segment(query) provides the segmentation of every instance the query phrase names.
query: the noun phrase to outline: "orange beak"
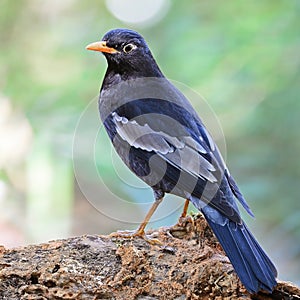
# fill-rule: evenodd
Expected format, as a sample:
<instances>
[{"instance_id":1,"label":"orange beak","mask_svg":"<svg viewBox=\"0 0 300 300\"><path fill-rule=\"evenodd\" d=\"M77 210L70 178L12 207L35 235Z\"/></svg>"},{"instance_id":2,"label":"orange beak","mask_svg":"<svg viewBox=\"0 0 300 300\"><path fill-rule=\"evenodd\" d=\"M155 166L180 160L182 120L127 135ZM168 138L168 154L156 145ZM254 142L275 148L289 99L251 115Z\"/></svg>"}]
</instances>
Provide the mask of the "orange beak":
<instances>
[{"instance_id":1,"label":"orange beak","mask_svg":"<svg viewBox=\"0 0 300 300\"><path fill-rule=\"evenodd\" d=\"M101 42L96 42L92 43L87 46L86 47L87 50L90 50L102 52L113 54L118 52L117 50L111 47L106 46L106 41L99 41Z\"/></svg>"}]
</instances>

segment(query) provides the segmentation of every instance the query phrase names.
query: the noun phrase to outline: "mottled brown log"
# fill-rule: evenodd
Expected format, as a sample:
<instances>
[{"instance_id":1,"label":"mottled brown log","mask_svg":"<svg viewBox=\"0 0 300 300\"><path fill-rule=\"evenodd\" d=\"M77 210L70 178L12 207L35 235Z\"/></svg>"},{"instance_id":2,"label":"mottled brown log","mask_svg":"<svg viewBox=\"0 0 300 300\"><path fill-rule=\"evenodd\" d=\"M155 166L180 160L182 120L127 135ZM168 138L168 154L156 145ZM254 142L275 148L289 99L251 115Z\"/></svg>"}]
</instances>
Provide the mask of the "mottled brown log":
<instances>
[{"instance_id":1,"label":"mottled brown log","mask_svg":"<svg viewBox=\"0 0 300 300\"><path fill-rule=\"evenodd\" d=\"M0 246L0 299L18 300L33 299L168 299L294 299L300 299L300 289L288 282L279 282L272 295L261 293L257 295L249 295L237 277L231 265L204 219L198 215L193 218L186 218L181 225L147 232L147 234L160 241L163 245L152 245L140 238L136 237L131 239L121 238L111 238L99 235L77 237L14 249L6 249Z\"/></svg>"}]
</instances>

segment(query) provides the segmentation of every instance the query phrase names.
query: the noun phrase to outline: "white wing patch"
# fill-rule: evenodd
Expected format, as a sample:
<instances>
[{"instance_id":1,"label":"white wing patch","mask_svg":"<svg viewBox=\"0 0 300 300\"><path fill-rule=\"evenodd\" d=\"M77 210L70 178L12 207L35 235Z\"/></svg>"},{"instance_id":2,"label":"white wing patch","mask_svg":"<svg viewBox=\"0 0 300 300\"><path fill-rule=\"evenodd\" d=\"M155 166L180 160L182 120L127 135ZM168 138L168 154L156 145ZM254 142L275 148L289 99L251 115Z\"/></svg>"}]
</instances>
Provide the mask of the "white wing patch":
<instances>
[{"instance_id":1,"label":"white wing patch","mask_svg":"<svg viewBox=\"0 0 300 300\"><path fill-rule=\"evenodd\" d=\"M196 177L204 178L212 182L218 182L212 172L216 171L215 167L200 154L208 153L203 146L198 143L190 136L181 136L179 137L171 136L164 132L160 131L154 131L148 124L142 125L138 124L136 120L129 121L127 118L119 116L117 113L113 112L112 115L118 135L131 146L137 148L150 152L153 151L170 163L172 165L183 170Z\"/></svg>"},{"instance_id":2,"label":"white wing patch","mask_svg":"<svg viewBox=\"0 0 300 300\"><path fill-rule=\"evenodd\" d=\"M131 121L124 117L121 117L114 112L112 115L116 125L117 132L123 140L127 141L131 146L145 150L150 152L154 151L158 152L162 154L166 154L175 151L175 148L184 148L184 143L180 141L175 137L170 136L163 132L156 132L151 129L148 124L142 125L138 124L135 120ZM170 146L173 145L174 147Z\"/></svg>"}]
</instances>

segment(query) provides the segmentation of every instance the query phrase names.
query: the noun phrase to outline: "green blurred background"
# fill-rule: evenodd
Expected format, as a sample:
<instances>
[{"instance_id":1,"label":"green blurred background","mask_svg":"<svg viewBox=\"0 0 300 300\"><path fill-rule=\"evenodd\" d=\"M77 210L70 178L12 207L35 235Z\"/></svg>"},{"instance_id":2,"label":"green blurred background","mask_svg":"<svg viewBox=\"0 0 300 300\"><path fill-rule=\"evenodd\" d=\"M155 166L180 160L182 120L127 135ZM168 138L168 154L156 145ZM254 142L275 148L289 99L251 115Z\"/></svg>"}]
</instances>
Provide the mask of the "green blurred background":
<instances>
[{"instance_id":1,"label":"green blurred background","mask_svg":"<svg viewBox=\"0 0 300 300\"><path fill-rule=\"evenodd\" d=\"M143 34L166 76L187 85L205 97L221 123L227 143L227 163L256 216L256 220L244 217L261 243L278 266L280 279L290 280L300 284L300 158L299 126L300 116L300 34L300 4L299 0L223 1L114 0L110 1L46 0L24 0L16 1L0 0L0 244L10 247L87 233L108 233L114 230L136 228L137 219L144 217L145 209L136 204L142 199L151 203L153 194L128 172L111 152L110 143L101 129L95 141L95 135L88 134L101 128L95 100L106 68L106 61L101 55L84 50L87 44L99 40L109 28L128 27ZM80 178L88 192L81 191L74 174L72 155L74 134L83 111L86 117L80 120L80 134L75 135L82 151L92 143L97 147L94 164L101 178L94 176L85 165L90 157L81 156L80 168L84 169ZM175 223L180 209L173 209L171 214L154 222L150 227ZM169 196L162 209L167 212L169 203L183 204L181 200ZM201 115L201 105L196 101L193 105ZM133 182L129 188L120 176ZM126 199L119 207L116 198ZM96 205L89 195L100 200Z\"/></svg>"}]
</instances>

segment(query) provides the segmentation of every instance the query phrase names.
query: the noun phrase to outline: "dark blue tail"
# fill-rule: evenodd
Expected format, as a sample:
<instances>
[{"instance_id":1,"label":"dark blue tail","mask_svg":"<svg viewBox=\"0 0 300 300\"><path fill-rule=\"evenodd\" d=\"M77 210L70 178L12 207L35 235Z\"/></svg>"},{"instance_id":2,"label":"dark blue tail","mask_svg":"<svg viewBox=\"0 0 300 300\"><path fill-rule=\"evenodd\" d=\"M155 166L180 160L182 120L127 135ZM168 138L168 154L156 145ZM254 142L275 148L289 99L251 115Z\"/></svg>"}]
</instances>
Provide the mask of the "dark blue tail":
<instances>
[{"instance_id":1,"label":"dark blue tail","mask_svg":"<svg viewBox=\"0 0 300 300\"><path fill-rule=\"evenodd\" d=\"M277 272L275 267L264 251L260 246L245 224L239 225L229 220L224 224L218 224L214 222L207 216L205 216L209 224L223 248L241 281L250 293L256 293L260 290L271 292L276 284L276 280Z\"/></svg>"}]
</instances>

